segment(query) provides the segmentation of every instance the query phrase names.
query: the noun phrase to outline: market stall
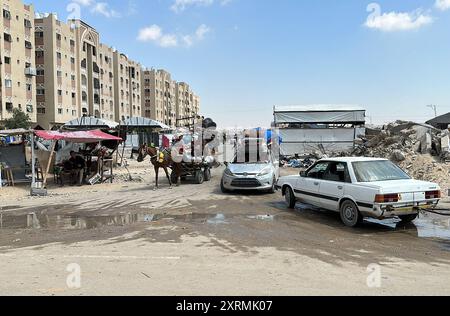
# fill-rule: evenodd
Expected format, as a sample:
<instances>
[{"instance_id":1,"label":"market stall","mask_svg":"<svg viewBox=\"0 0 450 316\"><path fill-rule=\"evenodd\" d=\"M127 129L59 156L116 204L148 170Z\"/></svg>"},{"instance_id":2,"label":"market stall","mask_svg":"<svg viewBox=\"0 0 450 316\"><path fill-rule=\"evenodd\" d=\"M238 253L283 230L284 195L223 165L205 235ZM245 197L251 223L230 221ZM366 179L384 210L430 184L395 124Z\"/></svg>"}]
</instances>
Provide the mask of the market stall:
<instances>
[{"instance_id":1,"label":"market stall","mask_svg":"<svg viewBox=\"0 0 450 316\"><path fill-rule=\"evenodd\" d=\"M62 132L60 131L35 131L35 135L40 138L45 140L52 141L50 152L50 157L53 157L56 145L58 141L64 141L70 143L85 144L86 148L77 152L71 152L71 156L75 162L78 156L85 162L81 168L85 169L81 174L89 174L90 169L88 169L95 159L97 168L97 173L92 177L87 180L92 184L99 182L104 183L107 179L112 182L113 176L113 163L112 154L116 151L119 144L122 140L122 138L108 134L99 130L87 130L85 131ZM47 177L50 172L51 168L52 159L49 159L47 166L45 166L43 183L42 187L45 188L47 184ZM114 147L112 151L108 151L106 147L100 145L106 142L116 145L108 147ZM53 166L64 168L64 164L60 166ZM91 146L96 144L100 146Z\"/></svg>"}]
</instances>

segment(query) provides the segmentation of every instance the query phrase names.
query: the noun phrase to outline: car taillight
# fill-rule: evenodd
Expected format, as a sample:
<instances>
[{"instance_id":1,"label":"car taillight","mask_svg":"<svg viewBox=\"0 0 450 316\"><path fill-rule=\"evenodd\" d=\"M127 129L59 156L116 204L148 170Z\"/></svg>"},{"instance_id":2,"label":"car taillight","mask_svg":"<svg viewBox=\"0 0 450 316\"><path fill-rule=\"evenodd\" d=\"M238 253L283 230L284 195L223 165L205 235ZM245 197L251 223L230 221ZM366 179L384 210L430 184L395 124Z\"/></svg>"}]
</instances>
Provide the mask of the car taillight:
<instances>
[{"instance_id":1,"label":"car taillight","mask_svg":"<svg viewBox=\"0 0 450 316\"><path fill-rule=\"evenodd\" d=\"M429 192L425 192L426 199L437 199L441 198L441 191L427 191Z\"/></svg>"},{"instance_id":2,"label":"car taillight","mask_svg":"<svg viewBox=\"0 0 450 316\"><path fill-rule=\"evenodd\" d=\"M395 203L399 201L400 199L400 194L388 194L384 195L376 195L375 198L375 203Z\"/></svg>"}]
</instances>

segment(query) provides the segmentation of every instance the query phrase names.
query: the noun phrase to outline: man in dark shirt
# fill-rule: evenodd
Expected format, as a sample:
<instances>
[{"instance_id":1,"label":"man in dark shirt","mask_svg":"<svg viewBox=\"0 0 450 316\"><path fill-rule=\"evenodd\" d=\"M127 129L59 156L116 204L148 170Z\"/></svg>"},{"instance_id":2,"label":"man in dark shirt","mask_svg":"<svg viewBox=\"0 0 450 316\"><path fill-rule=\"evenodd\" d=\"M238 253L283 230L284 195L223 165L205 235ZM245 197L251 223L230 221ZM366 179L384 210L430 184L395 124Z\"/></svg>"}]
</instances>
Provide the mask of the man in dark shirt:
<instances>
[{"instance_id":1,"label":"man in dark shirt","mask_svg":"<svg viewBox=\"0 0 450 316\"><path fill-rule=\"evenodd\" d=\"M84 170L86 166L85 160L80 156L78 155L73 151L71 151L70 154L71 158L69 160L70 163L72 168L71 170L72 184L78 184L80 187L83 183L84 175Z\"/></svg>"}]
</instances>

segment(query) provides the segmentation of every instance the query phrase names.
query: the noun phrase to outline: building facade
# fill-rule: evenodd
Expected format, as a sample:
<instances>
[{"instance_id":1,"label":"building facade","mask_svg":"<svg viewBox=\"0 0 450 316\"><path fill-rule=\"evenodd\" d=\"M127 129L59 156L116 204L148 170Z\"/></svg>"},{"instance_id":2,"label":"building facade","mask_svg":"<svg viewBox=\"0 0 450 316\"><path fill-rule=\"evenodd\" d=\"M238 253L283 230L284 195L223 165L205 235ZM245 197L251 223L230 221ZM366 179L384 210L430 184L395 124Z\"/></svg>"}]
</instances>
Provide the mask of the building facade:
<instances>
[{"instance_id":1,"label":"building facade","mask_svg":"<svg viewBox=\"0 0 450 316\"><path fill-rule=\"evenodd\" d=\"M150 118L159 121L171 127L176 127L177 119L177 83L172 78L170 73L161 69L158 70L154 69L149 70L144 71L142 86L143 100L143 109L142 116Z\"/></svg>"},{"instance_id":2,"label":"building facade","mask_svg":"<svg viewBox=\"0 0 450 316\"><path fill-rule=\"evenodd\" d=\"M0 0L2 12L0 50L1 59L0 70L0 122L11 117L12 109L20 109L28 114L32 122L36 123L37 119L35 86L36 82L34 26L34 7L31 5L25 5L19 0Z\"/></svg>"},{"instance_id":3,"label":"building facade","mask_svg":"<svg viewBox=\"0 0 450 316\"><path fill-rule=\"evenodd\" d=\"M44 129L56 129L63 125L67 122L80 116L79 89L79 81L78 83L79 72L78 61L76 57L76 45L75 30L68 25L59 21L54 14L49 14L35 19L36 64L37 70L36 84L37 106L37 124Z\"/></svg>"},{"instance_id":4,"label":"building facade","mask_svg":"<svg viewBox=\"0 0 450 316\"><path fill-rule=\"evenodd\" d=\"M19 0L0 0L2 11L0 50L0 123L10 117L15 108L20 109L29 115L34 126L38 125L45 129L56 129L71 120L84 116L90 116L120 122L129 118L142 116L156 120L175 128L182 117L197 115L200 110L200 100L191 90L187 83L177 83L168 71L161 69L143 70L141 64L111 47L100 42L100 34L91 26L81 20L70 20L66 23L59 21L55 14L35 14L33 6L24 4Z\"/></svg>"},{"instance_id":5,"label":"building facade","mask_svg":"<svg viewBox=\"0 0 450 316\"><path fill-rule=\"evenodd\" d=\"M100 117L98 118L106 119L111 121L115 121L115 100L114 77L114 49L110 47L103 44L100 44L99 48L100 52L100 60L99 64L100 68Z\"/></svg>"}]
</instances>

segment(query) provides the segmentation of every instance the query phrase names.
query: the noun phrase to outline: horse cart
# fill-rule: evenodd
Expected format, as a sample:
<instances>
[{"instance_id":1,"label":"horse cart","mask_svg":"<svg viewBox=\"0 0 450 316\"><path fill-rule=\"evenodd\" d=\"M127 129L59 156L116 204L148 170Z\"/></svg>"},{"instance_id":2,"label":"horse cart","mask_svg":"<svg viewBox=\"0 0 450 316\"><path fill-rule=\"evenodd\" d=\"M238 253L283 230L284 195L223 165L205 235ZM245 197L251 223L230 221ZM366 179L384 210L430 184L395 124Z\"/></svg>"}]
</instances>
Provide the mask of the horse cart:
<instances>
[{"instance_id":1,"label":"horse cart","mask_svg":"<svg viewBox=\"0 0 450 316\"><path fill-rule=\"evenodd\" d=\"M200 184L207 182L211 180L211 170L213 166L214 162L214 157L202 157L200 158L194 158L189 162L181 162L181 172L180 176L183 181L190 177L194 179L195 183ZM171 175L171 179L172 183L177 183L177 175L174 170Z\"/></svg>"}]
</instances>

